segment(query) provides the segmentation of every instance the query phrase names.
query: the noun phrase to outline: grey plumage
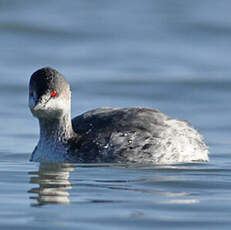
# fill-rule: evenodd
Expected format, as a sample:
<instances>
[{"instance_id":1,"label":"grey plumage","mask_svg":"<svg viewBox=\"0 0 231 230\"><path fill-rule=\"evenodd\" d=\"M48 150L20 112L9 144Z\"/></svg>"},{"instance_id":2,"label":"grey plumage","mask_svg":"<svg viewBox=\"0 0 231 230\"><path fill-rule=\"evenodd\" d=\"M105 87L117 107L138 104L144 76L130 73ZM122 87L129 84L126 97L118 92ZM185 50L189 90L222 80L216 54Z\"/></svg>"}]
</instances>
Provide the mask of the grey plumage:
<instances>
[{"instance_id":1,"label":"grey plumage","mask_svg":"<svg viewBox=\"0 0 231 230\"><path fill-rule=\"evenodd\" d=\"M93 110L76 117L71 120L70 115L70 89L68 83L62 74L51 68L47 67L37 71L32 75L29 86L36 96L29 96L29 105L33 114L39 119L40 125L40 139L38 144L32 155L32 160L37 161L76 162L81 162L90 163L94 162L139 163L175 163L201 161L208 161L208 151L201 135L186 122L173 119L162 113L154 109L134 107L132 108L102 108ZM52 89L57 92L57 98L50 98L49 93Z\"/></svg>"}]
</instances>

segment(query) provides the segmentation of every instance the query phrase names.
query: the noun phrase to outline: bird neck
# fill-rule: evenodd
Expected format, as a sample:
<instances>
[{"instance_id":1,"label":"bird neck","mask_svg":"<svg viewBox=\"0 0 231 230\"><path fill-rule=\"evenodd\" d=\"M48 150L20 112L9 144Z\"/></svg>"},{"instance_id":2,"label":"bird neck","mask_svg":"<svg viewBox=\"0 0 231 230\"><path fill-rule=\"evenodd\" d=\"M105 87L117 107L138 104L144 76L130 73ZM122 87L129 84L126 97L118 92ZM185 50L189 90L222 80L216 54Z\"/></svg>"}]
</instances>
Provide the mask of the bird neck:
<instances>
[{"instance_id":1,"label":"bird neck","mask_svg":"<svg viewBox=\"0 0 231 230\"><path fill-rule=\"evenodd\" d=\"M39 120L40 128L40 139L39 141L43 143L49 142L58 143L56 142L63 143L67 143L68 139L70 139L74 134L73 127L72 129L71 117L70 112L69 114L65 114L62 116L58 118L52 119L41 119Z\"/></svg>"}]
</instances>

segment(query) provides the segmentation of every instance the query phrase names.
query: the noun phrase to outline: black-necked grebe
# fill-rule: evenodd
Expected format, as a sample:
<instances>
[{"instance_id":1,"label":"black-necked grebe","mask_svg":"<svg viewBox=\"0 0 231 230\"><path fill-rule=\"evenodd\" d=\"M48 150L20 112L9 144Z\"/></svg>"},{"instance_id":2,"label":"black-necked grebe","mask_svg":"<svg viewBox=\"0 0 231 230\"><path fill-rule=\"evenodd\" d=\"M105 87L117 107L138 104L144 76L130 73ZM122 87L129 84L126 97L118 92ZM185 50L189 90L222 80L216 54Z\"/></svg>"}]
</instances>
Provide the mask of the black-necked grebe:
<instances>
[{"instance_id":1,"label":"black-necked grebe","mask_svg":"<svg viewBox=\"0 0 231 230\"><path fill-rule=\"evenodd\" d=\"M201 135L185 121L173 119L162 113L154 109L136 107L128 108L101 108L90 111L78 116L71 120L71 94L70 87L64 76L52 68L47 67L37 70L31 77L29 85L29 106L33 115L38 118L40 126L40 138L38 143L32 154L31 160L42 162L65 162L88 163L143 163L166 164L192 162L203 162L208 161L208 149Z\"/></svg>"}]
</instances>

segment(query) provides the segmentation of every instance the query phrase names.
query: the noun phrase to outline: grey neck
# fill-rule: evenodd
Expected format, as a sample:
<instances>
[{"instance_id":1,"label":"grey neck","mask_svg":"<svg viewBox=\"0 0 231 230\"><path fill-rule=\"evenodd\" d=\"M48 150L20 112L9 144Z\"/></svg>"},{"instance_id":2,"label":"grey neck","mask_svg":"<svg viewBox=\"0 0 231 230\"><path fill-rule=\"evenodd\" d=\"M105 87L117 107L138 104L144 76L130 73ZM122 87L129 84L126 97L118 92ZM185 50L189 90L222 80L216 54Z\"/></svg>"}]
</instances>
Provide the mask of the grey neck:
<instances>
[{"instance_id":1,"label":"grey neck","mask_svg":"<svg viewBox=\"0 0 231 230\"><path fill-rule=\"evenodd\" d=\"M67 140L71 138L74 134L74 132L72 128L71 118L70 114L66 114L61 117L56 119L41 119L39 120L40 128L40 139L39 141L43 143L51 142L55 143L59 142L60 143L67 143Z\"/></svg>"}]
</instances>

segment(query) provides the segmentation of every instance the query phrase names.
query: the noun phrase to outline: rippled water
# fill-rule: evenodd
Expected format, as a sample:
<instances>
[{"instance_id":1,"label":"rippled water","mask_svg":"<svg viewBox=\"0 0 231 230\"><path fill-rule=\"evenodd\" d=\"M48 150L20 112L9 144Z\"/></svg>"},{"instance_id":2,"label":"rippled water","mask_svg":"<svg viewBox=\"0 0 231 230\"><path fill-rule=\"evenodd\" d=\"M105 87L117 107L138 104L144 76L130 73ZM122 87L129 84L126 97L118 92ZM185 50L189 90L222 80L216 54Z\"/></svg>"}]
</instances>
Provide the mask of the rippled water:
<instances>
[{"instance_id":1,"label":"rippled water","mask_svg":"<svg viewBox=\"0 0 231 230\"><path fill-rule=\"evenodd\" d=\"M0 0L0 105L0 229L154 229L208 229L229 229L231 222L230 216L231 210L231 150L230 138L231 128L231 111L229 102L231 86L231 45L231 26L230 1L191 1L159 0L107 1L69 0L60 2L54 1L13 1ZM206 164L190 164L163 166L143 165L102 165L38 164L27 161L38 139L38 124L27 109L27 85L31 73L40 67L49 65L56 68L65 75L71 84L73 101L72 106L73 116L90 109L103 106L123 107L128 106L146 106L159 109L173 117L189 120L204 136L210 148L210 162Z\"/></svg>"}]
</instances>

